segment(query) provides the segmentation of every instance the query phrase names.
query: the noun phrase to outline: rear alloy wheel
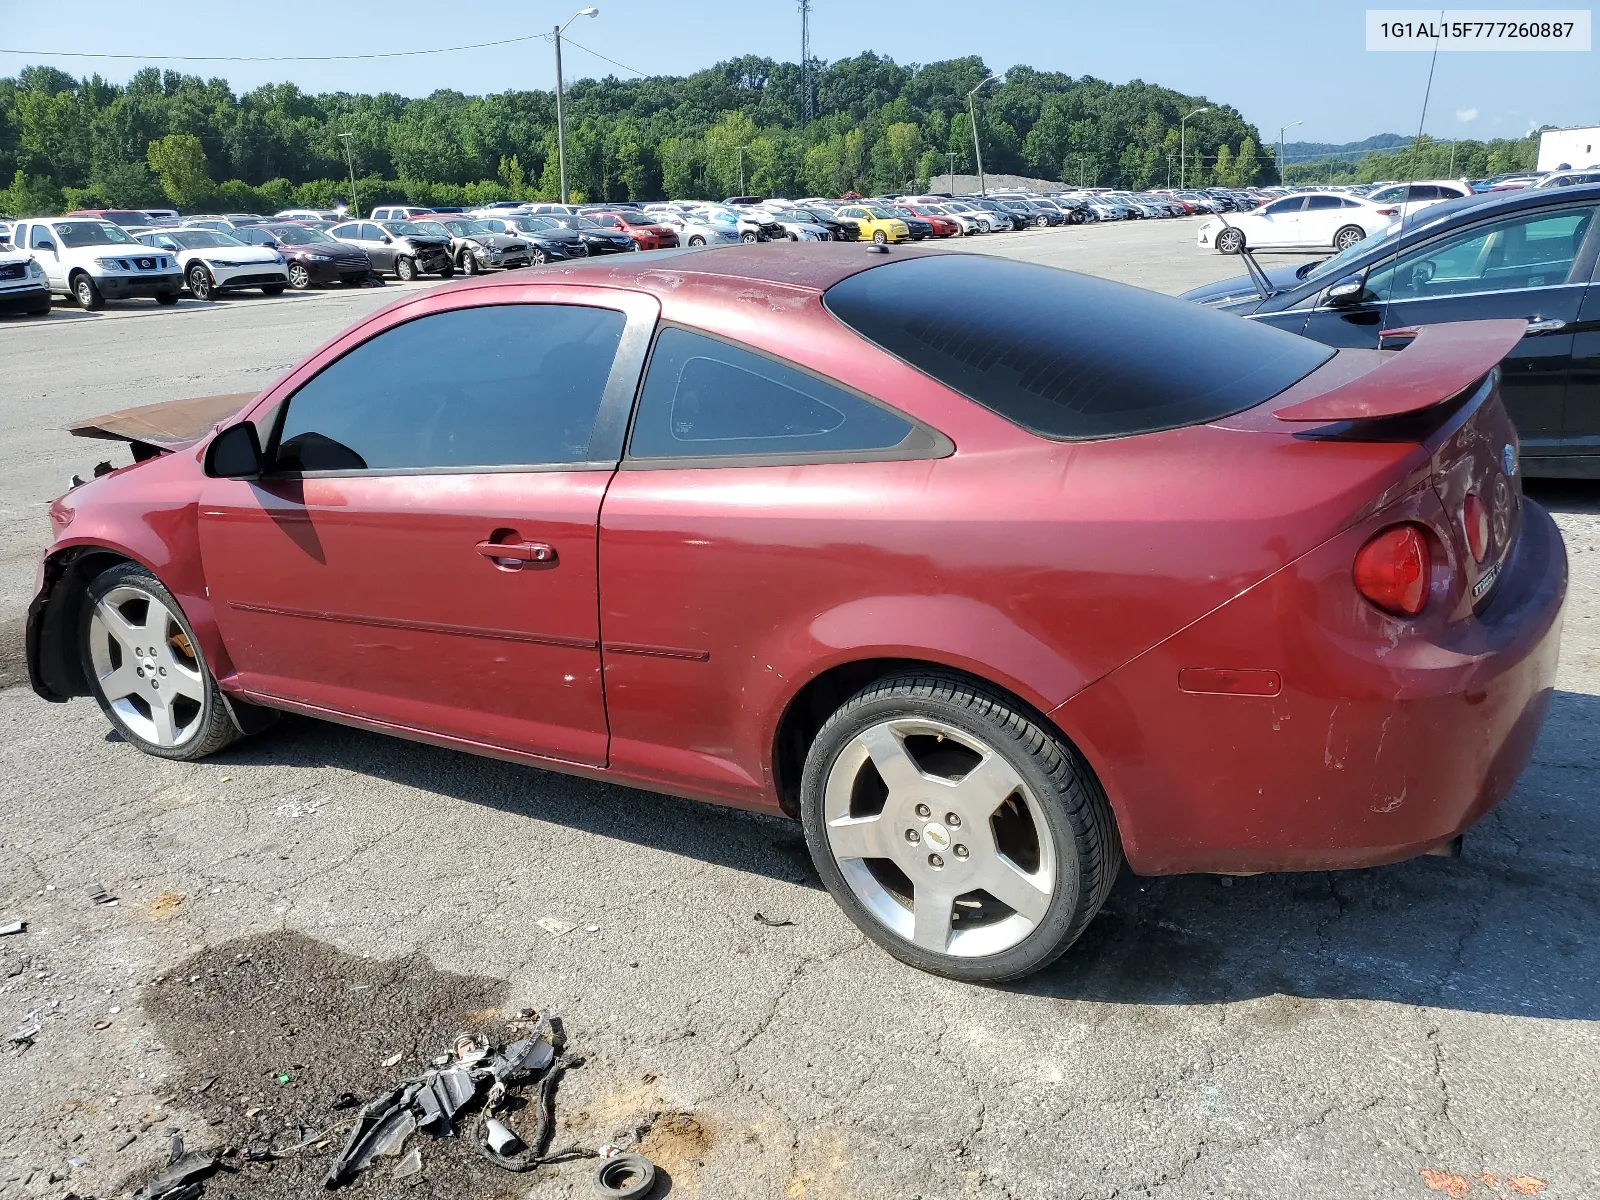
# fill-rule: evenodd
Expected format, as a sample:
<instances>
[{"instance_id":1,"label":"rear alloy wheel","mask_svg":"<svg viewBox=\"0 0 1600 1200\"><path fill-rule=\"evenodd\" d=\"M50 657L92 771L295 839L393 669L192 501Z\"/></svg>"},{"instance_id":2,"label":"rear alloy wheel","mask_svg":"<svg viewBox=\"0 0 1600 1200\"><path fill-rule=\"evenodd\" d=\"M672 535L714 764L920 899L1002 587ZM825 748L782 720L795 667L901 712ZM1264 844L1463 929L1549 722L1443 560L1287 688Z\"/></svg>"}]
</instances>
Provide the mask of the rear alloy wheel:
<instances>
[{"instance_id":1,"label":"rear alloy wheel","mask_svg":"<svg viewBox=\"0 0 1600 1200\"><path fill-rule=\"evenodd\" d=\"M961 677L934 673L887 678L854 695L822 726L806 758L800 804L809 849L826 886L854 923L889 953L923 970L967 981L1001 981L1034 972L1060 955L1079 937L1110 892L1123 859L1110 807L1100 786L1075 752L999 693Z\"/></svg>"},{"instance_id":2,"label":"rear alloy wheel","mask_svg":"<svg viewBox=\"0 0 1600 1200\"><path fill-rule=\"evenodd\" d=\"M534 246L530 252L530 264L534 266L543 266L547 264L549 260L547 253L542 247Z\"/></svg>"},{"instance_id":3,"label":"rear alloy wheel","mask_svg":"<svg viewBox=\"0 0 1600 1200\"><path fill-rule=\"evenodd\" d=\"M101 573L89 584L80 639L84 673L102 710L123 737L148 754L170 759L192 760L214 753L240 736L179 605L165 588L140 565L125 563Z\"/></svg>"},{"instance_id":4,"label":"rear alloy wheel","mask_svg":"<svg viewBox=\"0 0 1600 1200\"><path fill-rule=\"evenodd\" d=\"M882 245L886 244L888 240L887 234L882 230L876 230L873 235L873 240L875 244Z\"/></svg>"},{"instance_id":5,"label":"rear alloy wheel","mask_svg":"<svg viewBox=\"0 0 1600 1200\"><path fill-rule=\"evenodd\" d=\"M417 278L418 270L415 258L409 255L402 255L397 258L395 266L396 275L399 280L405 282L411 282Z\"/></svg>"},{"instance_id":6,"label":"rear alloy wheel","mask_svg":"<svg viewBox=\"0 0 1600 1200\"><path fill-rule=\"evenodd\" d=\"M1221 231L1217 236L1215 245L1218 251L1225 254L1240 254L1245 246L1245 237L1241 231L1232 226Z\"/></svg>"},{"instance_id":7,"label":"rear alloy wheel","mask_svg":"<svg viewBox=\"0 0 1600 1200\"><path fill-rule=\"evenodd\" d=\"M741 235L741 241L748 243L753 243L758 240L755 232L746 230Z\"/></svg>"},{"instance_id":8,"label":"rear alloy wheel","mask_svg":"<svg viewBox=\"0 0 1600 1200\"><path fill-rule=\"evenodd\" d=\"M104 298L94 281L86 274L79 273L73 284L73 294L81 308L87 311L96 311L104 307Z\"/></svg>"},{"instance_id":9,"label":"rear alloy wheel","mask_svg":"<svg viewBox=\"0 0 1600 1200\"><path fill-rule=\"evenodd\" d=\"M288 273L288 282L290 287L296 290L307 290L311 285L311 277L309 269L303 264L298 262L289 264Z\"/></svg>"},{"instance_id":10,"label":"rear alloy wheel","mask_svg":"<svg viewBox=\"0 0 1600 1200\"><path fill-rule=\"evenodd\" d=\"M1363 230L1356 226L1352 225L1341 228L1335 235L1333 241L1333 246L1336 251L1344 251L1357 244L1366 236Z\"/></svg>"},{"instance_id":11,"label":"rear alloy wheel","mask_svg":"<svg viewBox=\"0 0 1600 1200\"><path fill-rule=\"evenodd\" d=\"M688 247L702 247L706 245L704 237L699 235L693 235L688 240Z\"/></svg>"},{"instance_id":12,"label":"rear alloy wheel","mask_svg":"<svg viewBox=\"0 0 1600 1200\"><path fill-rule=\"evenodd\" d=\"M214 301L214 289L212 277L203 265L196 263L189 268L186 279L187 285L193 298L199 301Z\"/></svg>"}]
</instances>

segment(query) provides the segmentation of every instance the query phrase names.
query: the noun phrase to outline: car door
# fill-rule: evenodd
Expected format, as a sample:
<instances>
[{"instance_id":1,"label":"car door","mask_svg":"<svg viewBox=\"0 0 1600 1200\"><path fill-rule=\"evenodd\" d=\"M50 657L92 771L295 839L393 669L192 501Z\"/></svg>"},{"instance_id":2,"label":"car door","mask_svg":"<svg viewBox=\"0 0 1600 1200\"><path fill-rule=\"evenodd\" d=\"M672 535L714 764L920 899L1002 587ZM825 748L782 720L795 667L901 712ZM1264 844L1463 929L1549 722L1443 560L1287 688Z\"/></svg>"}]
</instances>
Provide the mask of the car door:
<instances>
[{"instance_id":1,"label":"car door","mask_svg":"<svg viewBox=\"0 0 1600 1200\"><path fill-rule=\"evenodd\" d=\"M619 456L627 414L658 307L652 297L603 289L567 288L547 301L486 306L460 296L453 307L411 319L396 313L382 330L359 329L264 400L265 470L258 479L211 479L202 494L199 547L225 648L246 691L316 714L344 714L363 722L589 765L605 763L607 739L598 643L596 532L601 500Z\"/></svg>"},{"instance_id":2,"label":"car door","mask_svg":"<svg viewBox=\"0 0 1600 1200\"><path fill-rule=\"evenodd\" d=\"M47 224L35 222L29 228L28 247L45 272L50 285L54 290L67 291L66 267L55 231Z\"/></svg>"},{"instance_id":3,"label":"car door","mask_svg":"<svg viewBox=\"0 0 1600 1200\"><path fill-rule=\"evenodd\" d=\"M359 223L357 235L358 244L368 253L375 270L382 272L393 272L398 253L393 243L393 238L375 222L368 221Z\"/></svg>"},{"instance_id":4,"label":"car door","mask_svg":"<svg viewBox=\"0 0 1600 1200\"><path fill-rule=\"evenodd\" d=\"M1301 216L1307 197L1297 195L1275 201L1256 213L1242 214L1238 219L1246 230L1246 244L1253 247L1299 245Z\"/></svg>"},{"instance_id":5,"label":"car door","mask_svg":"<svg viewBox=\"0 0 1600 1200\"><path fill-rule=\"evenodd\" d=\"M1582 457L1589 460L1581 465L1583 473L1592 477L1600 476L1600 260L1591 269L1590 280L1576 322L1572 328L1573 342L1572 362L1563 404L1563 447L1569 455Z\"/></svg>"},{"instance_id":6,"label":"car door","mask_svg":"<svg viewBox=\"0 0 1600 1200\"><path fill-rule=\"evenodd\" d=\"M1596 205L1577 203L1522 211L1443 234L1369 270L1360 303L1342 308L1317 307L1309 314L1305 334L1330 345L1378 347L1380 329L1493 318L1520 318L1530 321L1529 332L1503 362L1501 390L1529 459L1563 454L1563 409L1574 345L1571 327L1578 319L1594 258Z\"/></svg>"},{"instance_id":7,"label":"car door","mask_svg":"<svg viewBox=\"0 0 1600 1200\"><path fill-rule=\"evenodd\" d=\"M625 456L601 511L600 573L604 672L614 768L686 787L738 796L763 783L769 749L750 728L761 720L751 688L774 634L765 598L782 594L785 608L822 614L905 568L909 580L925 568L916 562L876 562L864 552L860 521L894 519L876 506L852 503L852 497L893 497L909 518L925 506L928 461L948 453L948 442L899 413L770 355L703 333L666 324L656 339Z\"/></svg>"}]
</instances>

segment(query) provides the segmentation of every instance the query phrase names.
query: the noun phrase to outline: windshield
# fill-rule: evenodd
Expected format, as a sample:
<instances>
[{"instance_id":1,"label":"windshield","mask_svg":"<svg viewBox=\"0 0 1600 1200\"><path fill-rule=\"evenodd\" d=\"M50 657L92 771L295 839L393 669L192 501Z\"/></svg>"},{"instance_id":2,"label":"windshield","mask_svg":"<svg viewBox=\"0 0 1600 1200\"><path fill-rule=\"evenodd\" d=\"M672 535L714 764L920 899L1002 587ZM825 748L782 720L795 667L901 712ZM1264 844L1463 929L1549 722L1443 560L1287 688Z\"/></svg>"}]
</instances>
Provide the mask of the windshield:
<instances>
[{"instance_id":1,"label":"windshield","mask_svg":"<svg viewBox=\"0 0 1600 1200\"><path fill-rule=\"evenodd\" d=\"M121 228L108 222L96 221L79 222L57 222L53 228L63 247L72 248L112 244L139 244Z\"/></svg>"},{"instance_id":2,"label":"windshield","mask_svg":"<svg viewBox=\"0 0 1600 1200\"><path fill-rule=\"evenodd\" d=\"M281 242L287 245L305 245L323 243L335 243L335 240L319 230L295 225L267 226L266 230Z\"/></svg>"},{"instance_id":3,"label":"windshield","mask_svg":"<svg viewBox=\"0 0 1600 1200\"><path fill-rule=\"evenodd\" d=\"M886 209L879 207L869 207L868 211L874 219L892 219L892 214Z\"/></svg>"},{"instance_id":4,"label":"windshield","mask_svg":"<svg viewBox=\"0 0 1600 1200\"><path fill-rule=\"evenodd\" d=\"M408 221L390 221L381 223L381 227L389 233L399 236L417 236L427 234L420 223Z\"/></svg>"},{"instance_id":5,"label":"windshield","mask_svg":"<svg viewBox=\"0 0 1600 1200\"><path fill-rule=\"evenodd\" d=\"M1317 264L1300 278L1308 282L1336 274L1362 258L1370 251L1398 235L1402 228L1402 223L1395 222L1372 234L1341 252Z\"/></svg>"},{"instance_id":6,"label":"windshield","mask_svg":"<svg viewBox=\"0 0 1600 1200\"><path fill-rule=\"evenodd\" d=\"M578 229L599 230L603 228L595 222L587 217L577 216L567 218L565 222L569 227Z\"/></svg>"},{"instance_id":7,"label":"windshield","mask_svg":"<svg viewBox=\"0 0 1600 1200\"><path fill-rule=\"evenodd\" d=\"M538 232L547 231L560 227L559 223L548 218L538 217L519 217L512 222L517 229L526 232Z\"/></svg>"},{"instance_id":8,"label":"windshield","mask_svg":"<svg viewBox=\"0 0 1600 1200\"><path fill-rule=\"evenodd\" d=\"M449 221L444 223L449 230L459 235L488 234L496 232L486 222L471 220L460 219Z\"/></svg>"},{"instance_id":9,"label":"windshield","mask_svg":"<svg viewBox=\"0 0 1600 1200\"><path fill-rule=\"evenodd\" d=\"M941 206L932 204L923 206L923 212L938 215L947 215L947 210Z\"/></svg>"},{"instance_id":10,"label":"windshield","mask_svg":"<svg viewBox=\"0 0 1600 1200\"><path fill-rule=\"evenodd\" d=\"M451 233L442 222L427 221L425 222L414 222L424 233L439 236L450 237Z\"/></svg>"},{"instance_id":11,"label":"windshield","mask_svg":"<svg viewBox=\"0 0 1600 1200\"><path fill-rule=\"evenodd\" d=\"M240 246L246 244L233 237L220 232L209 230L179 230L168 234L178 245L186 249L212 248L230 246Z\"/></svg>"}]
</instances>

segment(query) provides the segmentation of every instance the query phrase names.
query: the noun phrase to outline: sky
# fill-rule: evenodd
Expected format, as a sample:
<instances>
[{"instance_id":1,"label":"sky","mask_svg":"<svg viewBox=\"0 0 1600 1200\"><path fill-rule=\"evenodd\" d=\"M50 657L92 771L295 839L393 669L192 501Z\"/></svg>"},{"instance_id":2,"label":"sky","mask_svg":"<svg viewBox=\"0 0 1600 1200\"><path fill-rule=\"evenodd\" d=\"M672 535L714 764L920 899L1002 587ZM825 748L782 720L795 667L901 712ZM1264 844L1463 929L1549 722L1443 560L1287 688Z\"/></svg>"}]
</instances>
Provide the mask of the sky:
<instances>
[{"instance_id":1,"label":"sky","mask_svg":"<svg viewBox=\"0 0 1600 1200\"><path fill-rule=\"evenodd\" d=\"M1299 120L1286 139L1344 143L1382 132L1416 133L1429 69L1429 54L1366 51L1364 5L1347 0L1213 4L1151 0L1114 4L1070 4L1055 0L1005 0L992 6L965 0L925 0L882 7L853 0L812 0L812 54L830 61L870 50L907 64L977 54L995 71L1017 64L1122 83L1135 78L1234 106L1272 142L1283 124ZM471 94L554 85L553 51L548 38L455 53L350 61L161 61L156 55L221 56L350 55L456 46L535 35L568 18L585 0L522 0L465 6L459 19L435 0L384 0L382 4L257 6L229 0L156 0L131 20L127 0L74 0L70 5L0 0L0 76L37 62L121 82L147 64L227 79L239 93L265 82L293 81L306 91L392 91L411 97L448 87ZM801 27L797 0L745 0L732 6L647 0L597 0L600 14L573 22L566 41L565 75L685 74L746 52L797 62ZM1539 125L1600 125L1600 61L1589 53L1440 53L1424 128L1435 137L1516 137ZM41 51L134 55L132 59L54 57Z\"/></svg>"}]
</instances>

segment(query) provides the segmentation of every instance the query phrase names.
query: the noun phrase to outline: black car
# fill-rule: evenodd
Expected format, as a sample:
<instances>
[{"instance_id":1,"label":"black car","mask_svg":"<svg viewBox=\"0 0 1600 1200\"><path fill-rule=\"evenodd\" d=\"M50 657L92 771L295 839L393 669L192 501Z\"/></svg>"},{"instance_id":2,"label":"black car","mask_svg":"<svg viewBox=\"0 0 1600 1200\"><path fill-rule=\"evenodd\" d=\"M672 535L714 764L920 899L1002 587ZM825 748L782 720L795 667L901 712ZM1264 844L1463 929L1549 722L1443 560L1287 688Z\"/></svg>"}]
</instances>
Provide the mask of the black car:
<instances>
[{"instance_id":1,"label":"black car","mask_svg":"<svg viewBox=\"0 0 1600 1200\"><path fill-rule=\"evenodd\" d=\"M1031 225L1042 228L1060 225L1066 222L1067 216L1056 203L1045 204L1031 199L1021 198L1012 203L1022 208L1031 218Z\"/></svg>"},{"instance_id":2,"label":"black car","mask_svg":"<svg viewBox=\"0 0 1600 1200\"><path fill-rule=\"evenodd\" d=\"M828 230L833 240L853 242L859 240L860 228L857 222L835 216L830 212L819 207L807 206L797 206L795 210L798 214L810 220Z\"/></svg>"},{"instance_id":3,"label":"black car","mask_svg":"<svg viewBox=\"0 0 1600 1200\"><path fill-rule=\"evenodd\" d=\"M1475 195L1430 206L1403 227L1397 222L1328 260L1265 272L1263 289L1244 277L1192 290L1184 298L1295 332L1335 347L1402 349L1406 337L1382 337L1383 331L1499 317L1528 320L1527 334L1502 364L1502 393L1521 437L1523 469L1527 475L1600 478L1600 224L1600 184L1579 186Z\"/></svg>"},{"instance_id":4,"label":"black car","mask_svg":"<svg viewBox=\"0 0 1600 1200\"><path fill-rule=\"evenodd\" d=\"M297 290L303 290L315 284L339 282L351 285L364 283L373 272L373 264L364 250L333 239L320 230L296 223L273 223L238 228L232 235L242 242L270 247L279 251L286 260L289 286Z\"/></svg>"},{"instance_id":5,"label":"black car","mask_svg":"<svg viewBox=\"0 0 1600 1200\"><path fill-rule=\"evenodd\" d=\"M893 205L886 205L888 211L903 221L907 226L913 241L921 241L934 235L934 227L932 223L923 218L918 217L907 209Z\"/></svg>"},{"instance_id":6,"label":"black car","mask_svg":"<svg viewBox=\"0 0 1600 1200\"><path fill-rule=\"evenodd\" d=\"M584 216L559 216L552 213L546 218L577 234L584 243L590 256L633 251L639 248L633 238L622 232L609 229Z\"/></svg>"},{"instance_id":7,"label":"black car","mask_svg":"<svg viewBox=\"0 0 1600 1200\"><path fill-rule=\"evenodd\" d=\"M537 266L550 262L589 257L589 249L579 232L562 226L557 220L549 217L516 214L501 216L478 216L480 222L500 232L526 240L529 244L530 264Z\"/></svg>"}]
</instances>

